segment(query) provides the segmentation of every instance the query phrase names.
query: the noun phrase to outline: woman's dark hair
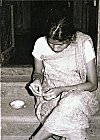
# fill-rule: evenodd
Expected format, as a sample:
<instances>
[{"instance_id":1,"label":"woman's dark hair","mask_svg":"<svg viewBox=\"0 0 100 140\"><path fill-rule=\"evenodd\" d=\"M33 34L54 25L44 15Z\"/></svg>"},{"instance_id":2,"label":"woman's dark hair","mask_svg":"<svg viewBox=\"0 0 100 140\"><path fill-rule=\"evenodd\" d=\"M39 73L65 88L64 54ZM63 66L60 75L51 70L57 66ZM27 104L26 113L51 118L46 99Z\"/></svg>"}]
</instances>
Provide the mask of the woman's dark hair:
<instances>
[{"instance_id":1,"label":"woman's dark hair","mask_svg":"<svg viewBox=\"0 0 100 140\"><path fill-rule=\"evenodd\" d=\"M55 23L54 21L50 23L48 35L47 33L47 39L50 38L54 39L52 40L65 41L67 39L71 38L74 34L75 36L76 30L74 28L73 23L70 18L63 17L65 18L63 18L58 21L56 19Z\"/></svg>"}]
</instances>

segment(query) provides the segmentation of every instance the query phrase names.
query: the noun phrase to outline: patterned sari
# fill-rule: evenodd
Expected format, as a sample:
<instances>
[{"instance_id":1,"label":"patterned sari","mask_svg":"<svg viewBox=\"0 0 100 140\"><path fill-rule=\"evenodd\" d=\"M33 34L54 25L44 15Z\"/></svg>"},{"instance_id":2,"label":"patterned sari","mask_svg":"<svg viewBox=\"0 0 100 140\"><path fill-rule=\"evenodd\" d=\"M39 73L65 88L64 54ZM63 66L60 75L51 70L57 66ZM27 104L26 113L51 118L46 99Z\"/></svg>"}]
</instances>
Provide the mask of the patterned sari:
<instances>
[{"instance_id":1,"label":"patterned sari","mask_svg":"<svg viewBox=\"0 0 100 140\"><path fill-rule=\"evenodd\" d=\"M68 133L70 133L75 130L77 130L84 129L89 127L88 122L88 121L91 117L98 109L98 103L95 94L92 92L81 90L79 89L75 90L71 90L63 93L57 97L49 101L44 100L42 97L37 97L37 101L36 112L38 118L42 123L45 121L44 125L45 129L51 133L58 135L64 136ZM93 42L92 41L90 37L80 32L77 32L77 36L76 41L71 43L68 47L61 52L53 55L51 56L40 56L43 60L45 69L44 72L44 81L42 86L43 88L43 92L51 88L62 86L67 86L74 85L86 82L86 62L84 52L85 51L84 46L84 41L89 40L91 44Z\"/></svg>"}]
</instances>

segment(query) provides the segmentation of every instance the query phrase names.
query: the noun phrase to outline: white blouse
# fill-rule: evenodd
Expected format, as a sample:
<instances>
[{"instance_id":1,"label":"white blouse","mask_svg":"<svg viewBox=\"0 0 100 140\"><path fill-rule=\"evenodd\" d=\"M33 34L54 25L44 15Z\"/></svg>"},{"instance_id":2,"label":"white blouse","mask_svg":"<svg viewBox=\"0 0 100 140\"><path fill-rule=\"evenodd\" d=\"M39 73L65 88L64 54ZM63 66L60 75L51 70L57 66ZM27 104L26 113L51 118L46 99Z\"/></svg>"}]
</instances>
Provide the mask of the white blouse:
<instances>
[{"instance_id":1,"label":"white blouse","mask_svg":"<svg viewBox=\"0 0 100 140\"><path fill-rule=\"evenodd\" d=\"M50 47L47 42L45 37L39 37L41 38L37 39L36 43L35 41L34 50L33 49L32 54L36 59L41 60L42 60L41 57L41 55L52 55L56 53L50 48ZM85 51L86 63L87 63L93 59L95 58L95 54L94 49L89 41L87 41L89 40L85 41L84 46L85 44Z\"/></svg>"}]
</instances>

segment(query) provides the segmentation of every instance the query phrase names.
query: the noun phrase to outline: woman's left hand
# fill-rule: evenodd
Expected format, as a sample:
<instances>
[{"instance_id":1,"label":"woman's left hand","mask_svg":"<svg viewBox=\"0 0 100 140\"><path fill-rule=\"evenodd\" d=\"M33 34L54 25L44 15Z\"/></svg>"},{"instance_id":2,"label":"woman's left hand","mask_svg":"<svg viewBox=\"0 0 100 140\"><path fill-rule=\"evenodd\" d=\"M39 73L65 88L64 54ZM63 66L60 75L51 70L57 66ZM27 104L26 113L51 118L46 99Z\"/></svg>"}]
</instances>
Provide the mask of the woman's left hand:
<instances>
[{"instance_id":1,"label":"woman's left hand","mask_svg":"<svg viewBox=\"0 0 100 140\"><path fill-rule=\"evenodd\" d=\"M60 87L56 87L54 88L53 88L44 93L43 96L45 100L50 100L54 98L55 98L62 93L62 91Z\"/></svg>"}]
</instances>

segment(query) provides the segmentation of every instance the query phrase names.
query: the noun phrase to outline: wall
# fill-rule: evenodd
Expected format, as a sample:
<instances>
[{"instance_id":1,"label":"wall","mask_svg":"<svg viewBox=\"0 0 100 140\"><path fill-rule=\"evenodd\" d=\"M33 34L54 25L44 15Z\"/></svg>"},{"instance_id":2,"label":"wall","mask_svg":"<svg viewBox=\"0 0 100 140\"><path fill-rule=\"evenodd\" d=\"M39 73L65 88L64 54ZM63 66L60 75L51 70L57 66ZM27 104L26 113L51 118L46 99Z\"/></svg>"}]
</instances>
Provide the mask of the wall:
<instances>
[{"instance_id":1,"label":"wall","mask_svg":"<svg viewBox=\"0 0 100 140\"><path fill-rule=\"evenodd\" d=\"M98 77L100 81L100 2L99 0L99 4L98 17L98 40L97 53L97 61L98 73Z\"/></svg>"}]
</instances>

